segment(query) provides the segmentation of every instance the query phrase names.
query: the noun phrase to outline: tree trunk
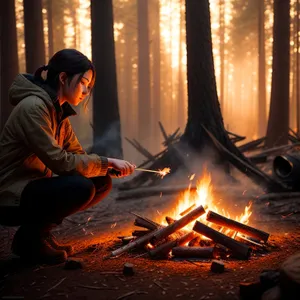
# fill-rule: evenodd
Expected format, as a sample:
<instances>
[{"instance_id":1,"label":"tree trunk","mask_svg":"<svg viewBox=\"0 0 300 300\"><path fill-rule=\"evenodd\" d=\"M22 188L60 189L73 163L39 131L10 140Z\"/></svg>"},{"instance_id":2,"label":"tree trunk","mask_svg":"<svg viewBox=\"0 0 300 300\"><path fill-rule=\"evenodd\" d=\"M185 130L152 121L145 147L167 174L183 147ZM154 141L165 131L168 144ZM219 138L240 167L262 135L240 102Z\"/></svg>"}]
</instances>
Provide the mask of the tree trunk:
<instances>
[{"instance_id":1,"label":"tree trunk","mask_svg":"<svg viewBox=\"0 0 300 300\"><path fill-rule=\"evenodd\" d=\"M184 20L184 15L182 11L182 9L180 9L180 23L179 44L179 58L178 79L178 107L177 111L178 115L178 125L181 129L181 131L184 127L186 119L186 113L184 99L185 101L184 88L184 71L182 65L182 59L183 53L182 48L182 44L184 41L184 25L185 27ZM180 8L183 4L183 0L180 0Z\"/></svg>"},{"instance_id":2,"label":"tree trunk","mask_svg":"<svg viewBox=\"0 0 300 300\"><path fill-rule=\"evenodd\" d=\"M274 0L274 16L273 39L273 56L271 98L269 118L267 131L266 142L266 147L272 147L286 144L288 143L289 121L289 72L290 50L290 39L289 41L290 33L290 0Z\"/></svg>"},{"instance_id":3,"label":"tree trunk","mask_svg":"<svg viewBox=\"0 0 300 300\"><path fill-rule=\"evenodd\" d=\"M265 135L266 127L267 123L266 114L266 84L265 61L265 44L264 19L264 0L257 0L258 4L258 60L259 58L258 65L258 136L261 137Z\"/></svg>"},{"instance_id":4,"label":"tree trunk","mask_svg":"<svg viewBox=\"0 0 300 300\"><path fill-rule=\"evenodd\" d=\"M153 105L152 120L152 135L158 142L160 139L158 122L160 121L161 107L161 96L160 98L161 89L160 80L161 82L160 71L161 60L160 51L160 37L161 39L160 32L160 0L155 0L153 4L154 15L153 22L153 53L153 92L152 101ZM159 149L159 145L155 145L155 149Z\"/></svg>"},{"instance_id":5,"label":"tree trunk","mask_svg":"<svg viewBox=\"0 0 300 300\"><path fill-rule=\"evenodd\" d=\"M183 139L187 141L194 149L201 150L205 145L210 144L210 140L207 136L201 125L203 125L230 151L245 161L246 159L230 140L225 130L224 126L217 94L212 48L209 2L208 0L199 1L197 0L188 0L186 3L186 27L187 49L187 65L188 87L188 119Z\"/></svg>"},{"instance_id":6,"label":"tree trunk","mask_svg":"<svg viewBox=\"0 0 300 300\"><path fill-rule=\"evenodd\" d=\"M52 0L53 16L53 21L52 19L53 25L53 30L54 28L53 35L53 39L54 53L65 48L65 44L64 40L65 40L64 19L65 13L64 15L65 5L65 0L58 0L54 1Z\"/></svg>"},{"instance_id":7,"label":"tree trunk","mask_svg":"<svg viewBox=\"0 0 300 300\"><path fill-rule=\"evenodd\" d=\"M17 38L16 24L15 7L15 0L6 0L1 3L1 10L0 39L1 39L0 43L1 51L0 55L1 75L1 83L0 87L1 91L0 106L0 129L1 131L12 109L11 105L8 98L8 91L11 84L15 77L18 73L18 61Z\"/></svg>"},{"instance_id":8,"label":"tree trunk","mask_svg":"<svg viewBox=\"0 0 300 300\"><path fill-rule=\"evenodd\" d=\"M94 140L93 151L104 156L111 156L121 158L123 155L121 141L121 130L119 108L118 101L117 84L116 71L115 50L113 24L113 9L112 0L103 0L99 1L91 1L92 36L92 56L95 66L97 74L96 82L94 87L93 100L93 128Z\"/></svg>"},{"instance_id":9,"label":"tree trunk","mask_svg":"<svg viewBox=\"0 0 300 300\"><path fill-rule=\"evenodd\" d=\"M43 29L42 6L42 2L39 0L24 0L23 4L24 6L24 23L26 58L26 73L34 73L36 69L45 63L45 52L44 33Z\"/></svg>"},{"instance_id":10,"label":"tree trunk","mask_svg":"<svg viewBox=\"0 0 300 300\"><path fill-rule=\"evenodd\" d=\"M224 0L220 0L219 2L219 6L220 12L219 10L220 26L219 30L220 36L220 97L221 111L224 115L224 73L225 53L225 2Z\"/></svg>"},{"instance_id":11,"label":"tree trunk","mask_svg":"<svg viewBox=\"0 0 300 300\"><path fill-rule=\"evenodd\" d=\"M48 29L48 53L49 59L53 56L54 52L53 41L53 13L52 0L47 0L47 11Z\"/></svg>"},{"instance_id":12,"label":"tree trunk","mask_svg":"<svg viewBox=\"0 0 300 300\"><path fill-rule=\"evenodd\" d=\"M150 88L150 84L149 47L148 17L148 0L137 0L138 13L138 107L139 141L148 148L150 147L151 135L151 117Z\"/></svg>"},{"instance_id":13,"label":"tree trunk","mask_svg":"<svg viewBox=\"0 0 300 300\"><path fill-rule=\"evenodd\" d=\"M296 47L297 51L296 62L296 94L297 112L297 124L298 136L300 133L300 59L299 61L300 46L299 39L300 39L299 35L300 29L300 0L297 0L296 6L297 5L296 11L297 19L296 27L297 33Z\"/></svg>"}]
</instances>

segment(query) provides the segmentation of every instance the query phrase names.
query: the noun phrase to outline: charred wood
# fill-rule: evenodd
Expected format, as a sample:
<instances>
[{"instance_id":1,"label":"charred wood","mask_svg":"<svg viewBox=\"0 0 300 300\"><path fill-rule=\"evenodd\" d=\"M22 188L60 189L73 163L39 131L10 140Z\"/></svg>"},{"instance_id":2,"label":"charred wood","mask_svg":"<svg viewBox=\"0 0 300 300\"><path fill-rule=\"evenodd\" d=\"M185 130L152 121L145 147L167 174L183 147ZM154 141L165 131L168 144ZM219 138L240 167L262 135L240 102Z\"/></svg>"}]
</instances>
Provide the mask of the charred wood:
<instances>
[{"instance_id":1,"label":"charred wood","mask_svg":"<svg viewBox=\"0 0 300 300\"><path fill-rule=\"evenodd\" d=\"M254 149L258 146L262 144L265 140L265 137L263 137L258 139L257 139L249 142L245 144L238 147L238 149L242 152L246 152Z\"/></svg>"},{"instance_id":2,"label":"charred wood","mask_svg":"<svg viewBox=\"0 0 300 300\"><path fill-rule=\"evenodd\" d=\"M149 251L149 255L153 258L167 258L170 252L174 247L183 245L187 243L195 237L196 233L192 232L189 232L179 238L165 243L160 245L157 247Z\"/></svg>"},{"instance_id":3,"label":"charred wood","mask_svg":"<svg viewBox=\"0 0 300 300\"><path fill-rule=\"evenodd\" d=\"M208 221L230 229L233 230L240 232L246 235L246 236L250 236L256 238L265 242L267 241L269 237L269 233L267 233L263 231L249 226L236 221L225 217L214 212L210 210L207 214L206 219Z\"/></svg>"},{"instance_id":4,"label":"charred wood","mask_svg":"<svg viewBox=\"0 0 300 300\"><path fill-rule=\"evenodd\" d=\"M242 259L248 259L250 256L251 252L251 248L221 233L198 221L196 221L195 226L194 224L193 230L209 238L215 242L220 244L231 250L235 257Z\"/></svg>"},{"instance_id":5,"label":"charred wood","mask_svg":"<svg viewBox=\"0 0 300 300\"><path fill-rule=\"evenodd\" d=\"M172 250L172 255L176 257L187 258L213 258L214 256L214 248L212 247L190 247L182 246L180 247L174 247Z\"/></svg>"}]
</instances>

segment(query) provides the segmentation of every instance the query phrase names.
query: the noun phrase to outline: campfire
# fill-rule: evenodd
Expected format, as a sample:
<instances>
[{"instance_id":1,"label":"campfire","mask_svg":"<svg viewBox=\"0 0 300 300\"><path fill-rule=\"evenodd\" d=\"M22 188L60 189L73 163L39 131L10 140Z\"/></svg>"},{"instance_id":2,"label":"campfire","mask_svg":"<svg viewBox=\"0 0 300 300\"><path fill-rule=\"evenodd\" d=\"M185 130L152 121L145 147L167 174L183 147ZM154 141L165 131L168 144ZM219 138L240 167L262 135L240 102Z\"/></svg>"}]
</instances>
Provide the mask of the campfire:
<instances>
[{"instance_id":1,"label":"campfire","mask_svg":"<svg viewBox=\"0 0 300 300\"><path fill-rule=\"evenodd\" d=\"M178 258L197 258L201 259L214 258L226 258L231 257L239 259L248 259L255 250L260 250L264 248L267 242L269 237L268 233L248 225L251 215L251 202L244 208L244 212L233 219L229 213L218 206L213 196L213 188L211 182L211 176L206 171L197 184L196 190L193 190L189 187L179 198L175 207L165 217L158 214L155 220L133 213L135 217L134 225L144 229L133 231L131 236L125 237L120 237L123 242L123 246L111 252L109 256L116 257L130 250L137 249L145 249L151 258L157 259ZM194 180L194 175L189 179Z\"/></svg>"}]
</instances>

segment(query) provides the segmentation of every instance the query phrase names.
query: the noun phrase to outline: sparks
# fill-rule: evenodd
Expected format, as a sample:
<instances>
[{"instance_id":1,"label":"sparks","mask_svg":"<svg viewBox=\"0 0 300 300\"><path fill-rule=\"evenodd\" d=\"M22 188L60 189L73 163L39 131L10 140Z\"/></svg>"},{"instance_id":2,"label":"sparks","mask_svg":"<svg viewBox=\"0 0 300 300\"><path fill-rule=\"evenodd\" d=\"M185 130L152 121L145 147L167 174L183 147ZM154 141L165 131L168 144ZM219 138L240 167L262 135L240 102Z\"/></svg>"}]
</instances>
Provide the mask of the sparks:
<instances>
[{"instance_id":1,"label":"sparks","mask_svg":"<svg viewBox=\"0 0 300 300\"><path fill-rule=\"evenodd\" d=\"M171 169L167 167L168 168L161 169L163 170L158 170L159 175L163 178L165 175L169 174Z\"/></svg>"}]
</instances>

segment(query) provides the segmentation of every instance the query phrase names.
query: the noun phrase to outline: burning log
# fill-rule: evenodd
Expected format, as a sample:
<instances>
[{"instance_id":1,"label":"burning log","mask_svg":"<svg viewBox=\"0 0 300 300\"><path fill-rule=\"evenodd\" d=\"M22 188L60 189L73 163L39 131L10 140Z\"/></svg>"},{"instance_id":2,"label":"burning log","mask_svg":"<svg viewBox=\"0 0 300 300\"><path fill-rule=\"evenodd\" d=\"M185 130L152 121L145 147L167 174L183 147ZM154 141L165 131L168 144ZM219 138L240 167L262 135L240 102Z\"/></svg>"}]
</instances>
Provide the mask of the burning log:
<instances>
[{"instance_id":1,"label":"burning log","mask_svg":"<svg viewBox=\"0 0 300 300\"><path fill-rule=\"evenodd\" d=\"M198 221L196 221L195 226L194 224L193 230L211 239L215 242L220 244L230 249L235 256L242 259L248 259L252 250L249 246L243 244L223 234Z\"/></svg>"},{"instance_id":2,"label":"burning log","mask_svg":"<svg viewBox=\"0 0 300 300\"><path fill-rule=\"evenodd\" d=\"M153 258L166 258L169 254L173 247L180 246L185 244L191 240L195 237L196 233L195 233L191 231L191 232L186 233L186 234L179 238L165 243L149 251L149 255Z\"/></svg>"},{"instance_id":3,"label":"burning log","mask_svg":"<svg viewBox=\"0 0 300 300\"><path fill-rule=\"evenodd\" d=\"M161 230L159 227L158 229L151 231L147 234L139 238L138 238L130 243L117 249L113 251L107 256L104 258L108 258L112 256L114 257L122 254L125 252L135 248L137 248L145 246L154 236L157 233Z\"/></svg>"},{"instance_id":4,"label":"burning log","mask_svg":"<svg viewBox=\"0 0 300 300\"><path fill-rule=\"evenodd\" d=\"M132 236L139 237L140 237L150 232L149 230L136 230L132 232Z\"/></svg>"},{"instance_id":5,"label":"burning log","mask_svg":"<svg viewBox=\"0 0 300 300\"><path fill-rule=\"evenodd\" d=\"M172 250L172 255L176 257L185 258L213 258L214 256L214 248L212 247L192 247L182 246L180 247L174 247Z\"/></svg>"},{"instance_id":6,"label":"burning log","mask_svg":"<svg viewBox=\"0 0 300 300\"><path fill-rule=\"evenodd\" d=\"M191 210L195 208L196 204L191 205L189 208L188 208L179 214L181 215L179 216L183 216L190 212Z\"/></svg>"},{"instance_id":7,"label":"burning log","mask_svg":"<svg viewBox=\"0 0 300 300\"><path fill-rule=\"evenodd\" d=\"M205 208L204 210L203 206L199 206L178 220L177 220L173 223L169 225L164 228L162 228L155 232L152 241L154 244L170 235L176 231L184 227L188 224L195 220L205 213Z\"/></svg>"},{"instance_id":8,"label":"burning log","mask_svg":"<svg viewBox=\"0 0 300 300\"><path fill-rule=\"evenodd\" d=\"M169 225L174 223L176 221L174 219L168 216L165 217L166 221Z\"/></svg>"},{"instance_id":9,"label":"burning log","mask_svg":"<svg viewBox=\"0 0 300 300\"><path fill-rule=\"evenodd\" d=\"M201 237L198 235L196 237L191 240L188 244L189 247L195 247L200 246Z\"/></svg>"},{"instance_id":10,"label":"burning log","mask_svg":"<svg viewBox=\"0 0 300 300\"><path fill-rule=\"evenodd\" d=\"M136 216L136 218L134 222L134 225L140 227L146 228L150 230L154 230L158 228L163 227L163 226L145 217L139 215L135 213L131 213Z\"/></svg>"},{"instance_id":11,"label":"burning log","mask_svg":"<svg viewBox=\"0 0 300 300\"><path fill-rule=\"evenodd\" d=\"M269 234L265 232L260 230L241 223L231 219L227 218L212 211L209 211L206 216L206 220L215 224L221 225L222 227L226 227L233 230L240 232L246 235L246 236L250 236L256 238L265 242L269 239Z\"/></svg>"}]
</instances>

